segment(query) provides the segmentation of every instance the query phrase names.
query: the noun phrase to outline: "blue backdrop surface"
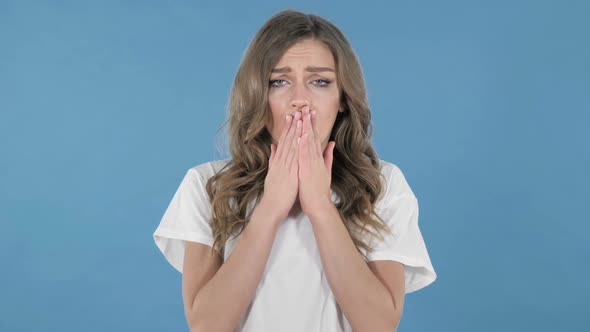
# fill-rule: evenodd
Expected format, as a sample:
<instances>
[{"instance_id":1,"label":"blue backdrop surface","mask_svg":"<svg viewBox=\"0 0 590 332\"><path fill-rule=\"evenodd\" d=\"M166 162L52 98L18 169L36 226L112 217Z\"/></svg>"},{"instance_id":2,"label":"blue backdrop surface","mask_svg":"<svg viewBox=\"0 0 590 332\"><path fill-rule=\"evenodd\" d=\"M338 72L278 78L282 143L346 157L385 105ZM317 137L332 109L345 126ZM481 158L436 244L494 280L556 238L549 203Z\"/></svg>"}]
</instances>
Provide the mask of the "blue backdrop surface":
<instances>
[{"instance_id":1,"label":"blue backdrop surface","mask_svg":"<svg viewBox=\"0 0 590 332\"><path fill-rule=\"evenodd\" d=\"M590 230L587 209L590 196L589 110L590 82L590 1L458 1L403 1L344 3L340 1L246 1L227 4L211 1L38 1L0 1L0 255L0 331L187 331L181 296L181 275L166 262L153 243L152 234L187 169L200 163L225 157L222 124L225 118L230 87L245 48L262 23L278 10L291 8L321 15L339 26L351 42L363 66L374 123L373 143L380 157L400 166L420 203L420 227L439 278L430 287L407 295L400 331L582 331L588 329Z\"/></svg>"}]
</instances>

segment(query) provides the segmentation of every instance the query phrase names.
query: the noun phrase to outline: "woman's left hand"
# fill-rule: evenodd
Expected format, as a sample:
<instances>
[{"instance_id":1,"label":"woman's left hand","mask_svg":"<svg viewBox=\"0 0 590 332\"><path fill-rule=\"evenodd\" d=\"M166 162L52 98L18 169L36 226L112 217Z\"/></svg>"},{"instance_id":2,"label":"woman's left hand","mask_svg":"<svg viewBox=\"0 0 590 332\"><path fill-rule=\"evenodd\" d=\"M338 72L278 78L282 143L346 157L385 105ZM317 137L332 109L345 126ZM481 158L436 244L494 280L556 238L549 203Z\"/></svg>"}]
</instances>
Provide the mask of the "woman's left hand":
<instances>
[{"instance_id":1,"label":"woman's left hand","mask_svg":"<svg viewBox=\"0 0 590 332\"><path fill-rule=\"evenodd\" d=\"M326 209L326 204L332 204L331 191L331 181L333 153L335 142L331 140L327 145L324 151L322 151L322 142L317 130L316 111L311 111L308 105L302 109L302 134L299 144L299 189L298 196L302 211L308 215L312 215L322 209Z\"/></svg>"}]
</instances>

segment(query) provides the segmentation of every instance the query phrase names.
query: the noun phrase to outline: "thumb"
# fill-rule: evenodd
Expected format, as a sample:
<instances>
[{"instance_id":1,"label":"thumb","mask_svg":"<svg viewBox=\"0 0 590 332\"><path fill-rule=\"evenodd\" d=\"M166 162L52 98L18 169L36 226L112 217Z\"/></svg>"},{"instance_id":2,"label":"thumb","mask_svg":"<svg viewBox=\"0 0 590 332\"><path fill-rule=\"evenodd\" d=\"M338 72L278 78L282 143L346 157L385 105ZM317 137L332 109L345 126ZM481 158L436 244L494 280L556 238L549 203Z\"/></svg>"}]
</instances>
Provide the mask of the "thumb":
<instances>
[{"instance_id":1,"label":"thumb","mask_svg":"<svg viewBox=\"0 0 590 332\"><path fill-rule=\"evenodd\" d=\"M333 153L335 146L335 141L330 141L327 146L324 152L324 159L326 168L330 171L330 175L331 173L333 161Z\"/></svg>"},{"instance_id":2,"label":"thumb","mask_svg":"<svg viewBox=\"0 0 590 332\"><path fill-rule=\"evenodd\" d=\"M276 147L274 143L271 143L271 152L269 160L269 162L272 162L276 153Z\"/></svg>"}]
</instances>

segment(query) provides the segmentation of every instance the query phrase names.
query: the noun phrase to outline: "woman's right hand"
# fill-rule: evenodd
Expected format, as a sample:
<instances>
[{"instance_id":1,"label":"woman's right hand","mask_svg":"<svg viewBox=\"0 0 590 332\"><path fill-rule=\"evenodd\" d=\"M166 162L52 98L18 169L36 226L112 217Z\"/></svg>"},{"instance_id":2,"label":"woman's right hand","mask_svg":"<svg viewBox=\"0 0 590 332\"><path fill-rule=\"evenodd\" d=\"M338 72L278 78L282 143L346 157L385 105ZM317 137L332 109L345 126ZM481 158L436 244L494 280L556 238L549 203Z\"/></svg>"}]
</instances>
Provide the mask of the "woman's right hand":
<instances>
[{"instance_id":1,"label":"woman's right hand","mask_svg":"<svg viewBox=\"0 0 590 332\"><path fill-rule=\"evenodd\" d=\"M272 142L268 170L264 184L264 191L261 202L267 212L277 218L277 222L283 221L288 215L298 196L298 143L302 130L301 111L296 111L294 118L289 115L285 118L286 123L279 139L278 146Z\"/></svg>"}]
</instances>

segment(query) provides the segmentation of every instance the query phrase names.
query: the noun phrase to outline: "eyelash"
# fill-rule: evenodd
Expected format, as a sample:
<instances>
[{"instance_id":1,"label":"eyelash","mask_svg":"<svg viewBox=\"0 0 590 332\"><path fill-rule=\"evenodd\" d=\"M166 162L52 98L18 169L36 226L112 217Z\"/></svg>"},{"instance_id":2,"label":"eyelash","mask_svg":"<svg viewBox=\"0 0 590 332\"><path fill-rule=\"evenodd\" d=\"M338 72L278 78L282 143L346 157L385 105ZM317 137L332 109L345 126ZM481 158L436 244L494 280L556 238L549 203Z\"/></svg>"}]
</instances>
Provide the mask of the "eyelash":
<instances>
[{"instance_id":1,"label":"eyelash","mask_svg":"<svg viewBox=\"0 0 590 332\"><path fill-rule=\"evenodd\" d=\"M273 85L277 82L281 81L285 81L287 80L280 79L276 79L274 80L270 80L269 85L272 88L282 87L282 84L281 86ZM323 85L319 85L319 87L327 87L331 82L330 80L322 79L317 79L312 81L312 82L319 81L325 82L324 83Z\"/></svg>"}]
</instances>

